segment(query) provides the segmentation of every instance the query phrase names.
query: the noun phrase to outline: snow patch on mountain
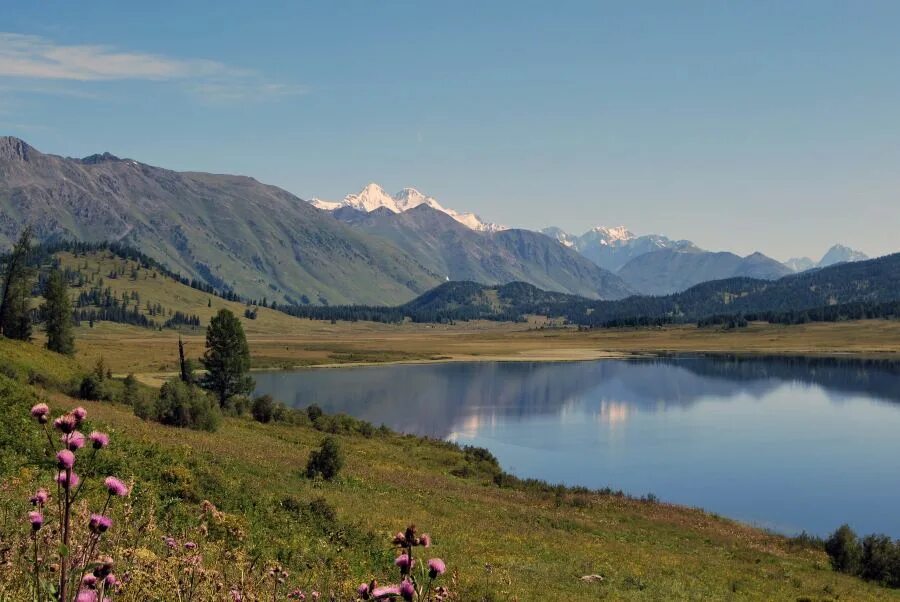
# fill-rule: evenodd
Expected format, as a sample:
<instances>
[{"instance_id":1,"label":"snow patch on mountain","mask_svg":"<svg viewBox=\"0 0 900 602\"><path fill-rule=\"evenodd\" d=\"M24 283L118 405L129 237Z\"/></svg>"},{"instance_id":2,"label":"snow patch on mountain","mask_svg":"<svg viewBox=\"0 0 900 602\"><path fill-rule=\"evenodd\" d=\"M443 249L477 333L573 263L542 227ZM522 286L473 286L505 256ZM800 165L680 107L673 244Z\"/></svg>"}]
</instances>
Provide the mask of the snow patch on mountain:
<instances>
[{"instance_id":1,"label":"snow patch on mountain","mask_svg":"<svg viewBox=\"0 0 900 602\"><path fill-rule=\"evenodd\" d=\"M385 208L395 213L401 213L423 204L449 215L462 224L473 230L487 232L493 232L507 229L507 227L483 221L478 215L470 212L460 212L443 206L435 199L422 193L414 188L406 188L393 195L389 194L380 186L374 182L369 184L356 194L349 194L341 201L330 201L314 198L309 201L313 206L326 211L332 211L342 207L348 207L365 212L370 212L380 208Z\"/></svg>"}]
</instances>

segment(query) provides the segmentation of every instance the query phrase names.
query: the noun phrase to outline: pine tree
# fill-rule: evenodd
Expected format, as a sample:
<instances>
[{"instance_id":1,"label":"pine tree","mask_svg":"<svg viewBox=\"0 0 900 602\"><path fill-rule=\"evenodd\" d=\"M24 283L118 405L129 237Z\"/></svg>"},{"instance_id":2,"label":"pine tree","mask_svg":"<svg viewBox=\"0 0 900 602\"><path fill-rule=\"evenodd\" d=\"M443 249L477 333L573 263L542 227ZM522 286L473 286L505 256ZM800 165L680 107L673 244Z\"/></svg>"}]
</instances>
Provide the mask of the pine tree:
<instances>
[{"instance_id":1,"label":"pine tree","mask_svg":"<svg viewBox=\"0 0 900 602\"><path fill-rule=\"evenodd\" d=\"M66 280L58 268L53 268L50 272L43 288L44 303L41 307L41 314L45 322L47 337L46 347L50 350L61 354L70 355L74 354L74 338L72 328L72 309Z\"/></svg>"},{"instance_id":2,"label":"pine tree","mask_svg":"<svg viewBox=\"0 0 900 602\"><path fill-rule=\"evenodd\" d=\"M202 386L215 393L221 406L225 406L229 398L235 395L248 394L253 390L255 382L248 374L250 366L250 355L246 337L239 319L230 310L222 309L210 321L206 335L206 349L202 362L207 371L202 380Z\"/></svg>"},{"instance_id":3,"label":"pine tree","mask_svg":"<svg viewBox=\"0 0 900 602\"><path fill-rule=\"evenodd\" d=\"M0 302L0 334L9 338L27 340L31 339L30 295L35 270L30 266L32 230L29 225L24 230L9 256L4 270Z\"/></svg>"}]
</instances>

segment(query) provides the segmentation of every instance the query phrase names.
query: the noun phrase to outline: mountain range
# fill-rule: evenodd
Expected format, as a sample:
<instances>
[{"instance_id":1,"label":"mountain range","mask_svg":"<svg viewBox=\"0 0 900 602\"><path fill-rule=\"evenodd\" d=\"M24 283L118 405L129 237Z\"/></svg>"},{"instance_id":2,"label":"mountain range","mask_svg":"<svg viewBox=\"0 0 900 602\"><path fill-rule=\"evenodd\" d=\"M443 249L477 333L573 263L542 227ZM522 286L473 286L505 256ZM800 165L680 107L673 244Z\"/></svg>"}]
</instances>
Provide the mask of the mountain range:
<instances>
[{"instance_id":1,"label":"mountain range","mask_svg":"<svg viewBox=\"0 0 900 602\"><path fill-rule=\"evenodd\" d=\"M375 223L368 226L341 219L279 188L265 185L250 177L169 170L104 153L80 159L41 153L18 138L0 138L0 247L9 247L26 223L32 225L39 240L116 241L133 246L176 271L248 297L300 304L360 303L385 304L404 302L457 274L471 274L492 283L521 279L553 289L598 298L618 298L633 293L619 278L542 235L528 231L477 226L462 214L453 215L409 189L389 207L377 205L389 201L373 186L354 198L360 207L377 209L372 218L396 216L395 235ZM430 218L435 231L412 219L421 214L422 221Z\"/></svg>"},{"instance_id":2,"label":"mountain range","mask_svg":"<svg viewBox=\"0 0 900 602\"><path fill-rule=\"evenodd\" d=\"M775 279L796 270L865 258L861 253L837 245L819 263L796 259L789 268L758 252L746 257L701 249L692 242L659 235L637 236L625 228L594 228L577 237L553 227L539 232L490 224L473 213L446 208L435 199L411 187L391 195L374 183L340 201L304 200L284 190L244 176L174 171L105 153L73 159L40 152L18 138L0 137L0 248L8 248L26 223L32 225L39 240L117 241L134 247L182 274L246 297L298 304L393 304L405 302L447 280L470 280L492 285L521 281L549 290L599 299L618 299L634 294L666 295L709 280L736 277Z\"/></svg>"},{"instance_id":3,"label":"mountain range","mask_svg":"<svg viewBox=\"0 0 900 602\"><path fill-rule=\"evenodd\" d=\"M665 295L682 291L702 282L735 277L745 277L773 280L795 272L845 261L856 261L867 258L864 254L839 245L832 248L820 262L795 260L784 264L759 252L742 257L733 253L703 250L690 240L675 240L659 234L638 236L623 226L611 227L597 226L580 235L573 235L557 227L543 228L540 233L577 252L601 268L619 276L623 285L638 294ZM390 218L418 211L423 206L447 215L472 231L494 235L510 230L506 227L486 222L473 213L459 212L445 207L435 199L413 188L406 188L391 196L377 183L370 183L358 193L348 194L340 203L312 199L313 206L332 212L353 226L374 234L387 237L419 258L432 257L429 267L447 275L450 280L469 280L490 284L500 283L518 273L514 266L496 265L475 269L472 261L479 252L468 253L464 262L454 255L451 238L444 236L443 250L438 252L434 241L422 246L423 231L443 223L432 219L427 227L423 225L423 216L420 212L412 219ZM492 238L501 242L503 237L468 237L472 244L490 247ZM567 277L562 278L568 285L553 289L583 294ZM546 280L532 275L521 280L546 288ZM378 215L377 219L364 219L363 215ZM464 236L464 231L459 228L456 237ZM515 230L521 237L524 231ZM492 253L493 258L503 254ZM388 220L393 226L385 227Z\"/></svg>"}]
</instances>

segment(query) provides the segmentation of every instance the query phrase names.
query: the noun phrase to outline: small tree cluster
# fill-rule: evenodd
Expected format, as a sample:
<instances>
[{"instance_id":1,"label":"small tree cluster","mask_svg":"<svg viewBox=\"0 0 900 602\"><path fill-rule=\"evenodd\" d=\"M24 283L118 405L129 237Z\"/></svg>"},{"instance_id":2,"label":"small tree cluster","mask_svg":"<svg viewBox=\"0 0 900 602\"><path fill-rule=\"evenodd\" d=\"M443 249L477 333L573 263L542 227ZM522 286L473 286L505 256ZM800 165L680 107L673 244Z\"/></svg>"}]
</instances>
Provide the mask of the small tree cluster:
<instances>
[{"instance_id":1,"label":"small tree cluster","mask_svg":"<svg viewBox=\"0 0 900 602\"><path fill-rule=\"evenodd\" d=\"M831 561L833 569L840 572L858 576L866 580L876 582L891 588L900 588L900 540L894 541L888 535L876 534L868 535L861 540L846 523L836 530L825 542L825 549Z\"/></svg>"}]
</instances>

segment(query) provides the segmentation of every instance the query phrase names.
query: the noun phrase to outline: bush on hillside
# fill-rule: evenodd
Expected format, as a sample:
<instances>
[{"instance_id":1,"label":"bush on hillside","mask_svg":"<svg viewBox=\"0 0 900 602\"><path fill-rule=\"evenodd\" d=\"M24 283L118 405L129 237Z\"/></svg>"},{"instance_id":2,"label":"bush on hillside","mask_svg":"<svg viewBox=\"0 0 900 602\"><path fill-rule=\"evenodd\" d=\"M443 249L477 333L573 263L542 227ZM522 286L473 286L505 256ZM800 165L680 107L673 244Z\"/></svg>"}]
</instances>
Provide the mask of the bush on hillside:
<instances>
[{"instance_id":1,"label":"bush on hillside","mask_svg":"<svg viewBox=\"0 0 900 602\"><path fill-rule=\"evenodd\" d=\"M343 456L337 439L333 437L326 437L319 450L313 450L310 454L306 469L306 474L308 478L314 478L320 476L326 480L331 480L336 477L338 473L343 466L344 462Z\"/></svg>"},{"instance_id":2,"label":"bush on hillside","mask_svg":"<svg viewBox=\"0 0 900 602\"><path fill-rule=\"evenodd\" d=\"M134 405L134 413L142 418L156 421L166 425L200 430L213 431L217 429L221 416L218 406L212 398L204 391L195 385L189 385L177 379L165 383L160 389L158 397L154 400L140 401Z\"/></svg>"},{"instance_id":3,"label":"bush on hillside","mask_svg":"<svg viewBox=\"0 0 900 602\"><path fill-rule=\"evenodd\" d=\"M269 423L274 419L275 407L275 402L271 395L262 395L254 398L252 402L251 413L255 420L262 423Z\"/></svg>"},{"instance_id":4,"label":"bush on hillside","mask_svg":"<svg viewBox=\"0 0 900 602\"><path fill-rule=\"evenodd\" d=\"M825 549L831 561L833 569L840 572L857 575L862 554L862 548L858 538L851 528L845 524L836 530L825 542Z\"/></svg>"}]
</instances>

